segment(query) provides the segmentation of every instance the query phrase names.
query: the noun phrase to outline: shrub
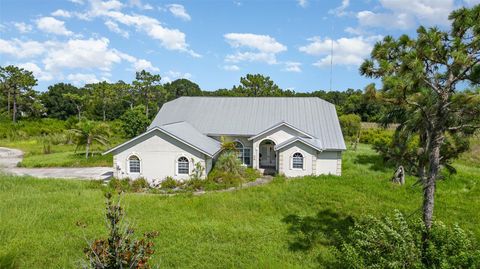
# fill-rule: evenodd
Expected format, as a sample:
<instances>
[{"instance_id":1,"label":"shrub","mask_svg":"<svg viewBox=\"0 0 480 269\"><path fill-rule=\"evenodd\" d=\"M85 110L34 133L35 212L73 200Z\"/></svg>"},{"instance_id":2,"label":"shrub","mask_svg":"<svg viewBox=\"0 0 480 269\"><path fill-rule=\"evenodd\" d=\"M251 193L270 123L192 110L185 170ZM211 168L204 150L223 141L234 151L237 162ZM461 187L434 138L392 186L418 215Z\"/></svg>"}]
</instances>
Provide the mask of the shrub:
<instances>
[{"instance_id":1,"label":"shrub","mask_svg":"<svg viewBox=\"0 0 480 269\"><path fill-rule=\"evenodd\" d=\"M130 190L130 179L127 178L123 179L111 178L108 184L108 186L118 192L122 191L125 192L126 192Z\"/></svg>"},{"instance_id":2,"label":"shrub","mask_svg":"<svg viewBox=\"0 0 480 269\"><path fill-rule=\"evenodd\" d=\"M361 125L361 117L355 114L345 114L347 115L343 115L339 116L340 125L341 125L343 135L347 137L353 137L357 136L358 132L360 131Z\"/></svg>"},{"instance_id":3,"label":"shrub","mask_svg":"<svg viewBox=\"0 0 480 269\"><path fill-rule=\"evenodd\" d=\"M177 187L179 185L177 181L171 177L169 176L168 176L161 182L160 187L162 189L173 189Z\"/></svg>"},{"instance_id":4,"label":"shrub","mask_svg":"<svg viewBox=\"0 0 480 269\"><path fill-rule=\"evenodd\" d=\"M227 151L222 153L216 161L214 169L227 173L238 176L238 175L242 175L245 168L242 164L240 160L239 161L238 156L235 152L231 151Z\"/></svg>"},{"instance_id":5,"label":"shrub","mask_svg":"<svg viewBox=\"0 0 480 269\"><path fill-rule=\"evenodd\" d=\"M120 204L120 198L115 202L111 200L113 195L106 193L106 221L109 232L108 238L98 239L90 243L88 247L84 249L87 264L83 268L150 268L149 260L154 253L152 238L159 236L157 232L144 233L143 237L137 239L134 236L134 230L130 225L123 224L124 216L124 211Z\"/></svg>"},{"instance_id":6,"label":"shrub","mask_svg":"<svg viewBox=\"0 0 480 269\"><path fill-rule=\"evenodd\" d=\"M393 130L390 130L378 128L369 128L371 129L367 129L361 130L360 141L362 143L370 144L372 145L376 143L380 143L389 144L392 140L394 132Z\"/></svg>"},{"instance_id":7,"label":"shrub","mask_svg":"<svg viewBox=\"0 0 480 269\"><path fill-rule=\"evenodd\" d=\"M252 168L246 168L244 171L244 179L248 182L254 181L259 178L261 177L261 173L257 170Z\"/></svg>"},{"instance_id":8,"label":"shrub","mask_svg":"<svg viewBox=\"0 0 480 269\"><path fill-rule=\"evenodd\" d=\"M144 178L139 178L134 180L130 182L131 188L131 190L135 192L139 192L149 188L149 186L148 181Z\"/></svg>"},{"instance_id":9,"label":"shrub","mask_svg":"<svg viewBox=\"0 0 480 269\"><path fill-rule=\"evenodd\" d=\"M422 234L426 231L421 221L408 222L401 213L396 212L393 218L385 218L381 220L371 217L363 219L350 228L341 245L337 247L338 266L342 268L480 268L480 250L472 235L464 231L456 225L452 228L446 226L440 222L435 222L429 234L429 240L424 252Z\"/></svg>"}]
</instances>

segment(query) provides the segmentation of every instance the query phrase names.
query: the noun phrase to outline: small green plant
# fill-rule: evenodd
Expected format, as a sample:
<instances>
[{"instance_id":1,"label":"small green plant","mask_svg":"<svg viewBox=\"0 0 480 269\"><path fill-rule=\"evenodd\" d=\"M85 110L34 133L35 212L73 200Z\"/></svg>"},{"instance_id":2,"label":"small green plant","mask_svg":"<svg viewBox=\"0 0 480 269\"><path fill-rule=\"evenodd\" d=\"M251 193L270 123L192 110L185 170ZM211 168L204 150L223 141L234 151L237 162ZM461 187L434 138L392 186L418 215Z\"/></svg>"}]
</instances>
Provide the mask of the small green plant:
<instances>
[{"instance_id":1,"label":"small green plant","mask_svg":"<svg viewBox=\"0 0 480 269\"><path fill-rule=\"evenodd\" d=\"M338 265L342 268L480 268L480 252L478 243L470 233L466 232L457 225L449 227L440 222L435 222L428 234L428 242L421 236L426 233L424 226L421 221L409 222L400 212L396 212L393 218L387 217L381 220L373 217L362 219L351 228L341 244L337 248Z\"/></svg>"},{"instance_id":2,"label":"small green plant","mask_svg":"<svg viewBox=\"0 0 480 269\"><path fill-rule=\"evenodd\" d=\"M42 147L42 153L45 154L49 154L53 151L51 151L52 143L52 139L49 135L45 135L41 137Z\"/></svg>"},{"instance_id":3,"label":"small green plant","mask_svg":"<svg viewBox=\"0 0 480 269\"><path fill-rule=\"evenodd\" d=\"M200 162L196 162L194 168L192 172L191 179L203 179L203 174L205 170L201 163ZM192 157L192 159L192 164L194 161Z\"/></svg>"},{"instance_id":4,"label":"small green plant","mask_svg":"<svg viewBox=\"0 0 480 269\"><path fill-rule=\"evenodd\" d=\"M160 184L160 188L163 189L174 189L179 185L177 181L171 177L169 176L168 175Z\"/></svg>"},{"instance_id":5,"label":"small green plant","mask_svg":"<svg viewBox=\"0 0 480 269\"><path fill-rule=\"evenodd\" d=\"M130 182L130 186L132 191L136 192L140 192L145 190L149 188L149 186L148 181L144 178L139 178Z\"/></svg>"},{"instance_id":6,"label":"small green plant","mask_svg":"<svg viewBox=\"0 0 480 269\"><path fill-rule=\"evenodd\" d=\"M104 268L118 269L125 268L151 268L149 261L154 253L154 244L151 240L157 236L159 232L154 232L144 233L142 238L135 238L134 228L124 223L125 214L123 209L120 204L120 196L114 201L111 194L107 192L106 197L106 222L109 233L108 238L98 239L88 243L88 247L84 249L86 260L86 264L82 267L87 268L93 268L97 269ZM82 223L77 223L80 227L86 227Z\"/></svg>"},{"instance_id":7,"label":"small green plant","mask_svg":"<svg viewBox=\"0 0 480 269\"><path fill-rule=\"evenodd\" d=\"M111 178L108 184L108 185L110 188L118 192L126 192L131 190L130 185L130 179L128 178L121 179L115 178Z\"/></svg>"},{"instance_id":8,"label":"small green plant","mask_svg":"<svg viewBox=\"0 0 480 269\"><path fill-rule=\"evenodd\" d=\"M221 154L215 164L214 170L215 169L216 169L222 172L228 173L233 175L235 176L239 176L243 174L245 168L242 164L237 155L236 152L232 151L226 151Z\"/></svg>"}]
</instances>

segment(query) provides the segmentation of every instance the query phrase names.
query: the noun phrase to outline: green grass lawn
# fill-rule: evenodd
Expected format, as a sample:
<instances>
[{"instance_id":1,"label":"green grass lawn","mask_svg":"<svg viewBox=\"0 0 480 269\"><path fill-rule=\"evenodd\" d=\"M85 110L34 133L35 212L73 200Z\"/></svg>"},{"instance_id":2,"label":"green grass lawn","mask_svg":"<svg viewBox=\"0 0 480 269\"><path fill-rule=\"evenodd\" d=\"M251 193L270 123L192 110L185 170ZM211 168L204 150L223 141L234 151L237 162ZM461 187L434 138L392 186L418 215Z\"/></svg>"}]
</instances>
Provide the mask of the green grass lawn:
<instances>
[{"instance_id":1,"label":"green grass lawn","mask_svg":"<svg viewBox=\"0 0 480 269\"><path fill-rule=\"evenodd\" d=\"M0 146L19 149L24 152L24 158L19 166L24 167L86 167L90 167L103 166L108 167L112 166L113 158L111 154L103 156L100 154L109 147L95 145L92 149L95 154L87 159L85 157L85 152L82 148L75 152L76 145L72 144L60 144L51 146L51 153L47 154L43 154L43 145L39 138L30 138L30 139L14 141L10 141L6 139L0 140ZM121 139L116 139L114 143L120 143Z\"/></svg>"},{"instance_id":2,"label":"green grass lawn","mask_svg":"<svg viewBox=\"0 0 480 269\"><path fill-rule=\"evenodd\" d=\"M392 213L395 208L414 218L420 218L421 187L412 187L415 178L408 178L406 186L394 186L388 181L393 171L382 166L377 155L367 145L360 145L358 152L346 152L343 160L343 175L339 177L331 176L309 177L292 180L275 180L269 184L231 192L213 193L197 196L186 194L169 197L152 194L127 194L122 198L128 219L140 232L156 230L161 234L155 239L156 253L152 262L160 267L175 268L310 268L319 266L318 257L329 262L333 257L327 242L311 251L292 251L288 245L294 239L283 220L287 215L314 216L327 210L337 214L342 218L350 216L356 218L369 214L379 216ZM83 257L82 250L86 245L84 238L93 239L105 236L103 188L96 182L65 180L40 180L31 178L0 176L0 266L13 259L20 268L74 268ZM458 174L450 176L437 184L435 216L447 224L458 223L461 227L473 231L475 236L480 239L480 166L457 163ZM77 220L88 224L84 231L76 226ZM320 268L326 263L320 262ZM335 227L330 227L332 234Z\"/></svg>"}]
</instances>

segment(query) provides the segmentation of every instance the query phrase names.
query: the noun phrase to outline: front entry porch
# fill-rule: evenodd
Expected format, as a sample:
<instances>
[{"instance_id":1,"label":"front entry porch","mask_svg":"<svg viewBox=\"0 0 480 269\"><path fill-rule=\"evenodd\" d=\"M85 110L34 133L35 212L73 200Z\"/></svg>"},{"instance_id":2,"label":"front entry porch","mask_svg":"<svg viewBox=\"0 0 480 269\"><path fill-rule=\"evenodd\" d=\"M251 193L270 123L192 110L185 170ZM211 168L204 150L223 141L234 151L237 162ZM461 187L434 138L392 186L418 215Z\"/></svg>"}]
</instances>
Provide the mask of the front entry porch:
<instances>
[{"instance_id":1,"label":"front entry porch","mask_svg":"<svg viewBox=\"0 0 480 269\"><path fill-rule=\"evenodd\" d=\"M265 175L274 175L277 171L278 167L277 162L277 154L274 148L275 144L272 140L266 139L261 142L259 146L258 156L259 170Z\"/></svg>"}]
</instances>

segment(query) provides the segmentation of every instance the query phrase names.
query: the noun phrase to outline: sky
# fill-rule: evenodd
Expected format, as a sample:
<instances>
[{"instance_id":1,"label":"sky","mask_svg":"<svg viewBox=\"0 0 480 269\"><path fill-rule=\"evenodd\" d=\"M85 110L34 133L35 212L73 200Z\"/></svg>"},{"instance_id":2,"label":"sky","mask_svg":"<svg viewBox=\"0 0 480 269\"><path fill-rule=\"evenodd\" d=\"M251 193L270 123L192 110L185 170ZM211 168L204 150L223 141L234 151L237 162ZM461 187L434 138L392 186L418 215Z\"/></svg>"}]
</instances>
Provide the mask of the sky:
<instances>
[{"instance_id":1,"label":"sky","mask_svg":"<svg viewBox=\"0 0 480 269\"><path fill-rule=\"evenodd\" d=\"M38 80L37 90L44 91L50 85L60 82L72 83L77 86L102 81L114 82L120 80L131 82L135 76L135 71L144 69L152 73L160 74L164 83L180 78L186 78L198 84L204 90L214 90L239 84L240 77L250 73L258 73L268 76L282 88L303 92L318 90L329 90L331 78L331 90L362 89L369 83L378 81L363 77L358 73L358 67L369 54L374 44L387 35L397 37L403 34L414 36L418 25L435 26L445 29L449 28L448 14L453 10L463 6L469 7L478 4L480 0L300 0L255 1L233 0L158 1L148 0L0 0L0 65L16 65L33 72ZM333 60L330 54L333 42Z\"/></svg>"}]
</instances>

